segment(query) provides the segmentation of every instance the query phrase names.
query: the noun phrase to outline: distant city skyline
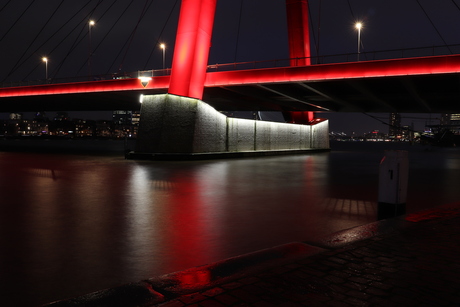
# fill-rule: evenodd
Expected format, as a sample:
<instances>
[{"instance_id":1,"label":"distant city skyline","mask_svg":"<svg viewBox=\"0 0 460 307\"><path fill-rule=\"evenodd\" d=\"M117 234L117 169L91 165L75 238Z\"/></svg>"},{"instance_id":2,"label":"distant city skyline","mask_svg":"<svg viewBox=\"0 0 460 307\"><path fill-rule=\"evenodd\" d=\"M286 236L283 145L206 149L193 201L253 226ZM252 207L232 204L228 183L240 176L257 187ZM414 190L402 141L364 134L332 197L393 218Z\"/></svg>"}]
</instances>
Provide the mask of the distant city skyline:
<instances>
[{"instance_id":1,"label":"distant city skyline","mask_svg":"<svg viewBox=\"0 0 460 307\"><path fill-rule=\"evenodd\" d=\"M370 113L367 115L363 113L322 112L324 113L316 113L315 117L325 118L329 119L329 126L330 131L339 132L343 132L349 135L363 135L375 130L385 133L389 133L389 126L384 123L389 123L389 113ZM413 123L415 131L424 131L426 124L430 124L435 125L439 124L441 113L401 113L401 126L411 126ZM77 111L68 112L70 118L75 119L100 120L112 120L113 115L113 111L93 111L91 112ZM282 121L282 115L278 112L264 112L263 120L274 121ZM25 119L33 119L36 112L21 112ZM9 117L9 113L0 113L0 120L7 120ZM250 112L238 112L237 116L246 117L250 117ZM49 118L54 118L57 112L45 112Z\"/></svg>"}]
</instances>

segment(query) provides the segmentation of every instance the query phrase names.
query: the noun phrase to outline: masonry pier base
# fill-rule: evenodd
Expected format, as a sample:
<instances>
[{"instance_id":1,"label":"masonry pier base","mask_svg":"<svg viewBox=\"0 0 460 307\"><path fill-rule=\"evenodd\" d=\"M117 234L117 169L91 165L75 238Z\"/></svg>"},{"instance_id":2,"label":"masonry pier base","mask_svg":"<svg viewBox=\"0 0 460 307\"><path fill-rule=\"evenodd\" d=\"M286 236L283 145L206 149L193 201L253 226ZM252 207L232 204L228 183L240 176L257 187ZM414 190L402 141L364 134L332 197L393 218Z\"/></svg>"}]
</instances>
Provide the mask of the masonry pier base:
<instances>
[{"instance_id":1,"label":"masonry pier base","mask_svg":"<svg viewBox=\"0 0 460 307\"><path fill-rule=\"evenodd\" d=\"M209 105L200 100L168 94L144 96L141 111L141 117L135 151L127 154L128 159L175 160L208 159L270 155L298 154L308 152L329 150L329 129L327 120L317 119L308 125L302 125L251 120L227 117L219 112Z\"/></svg>"}]
</instances>

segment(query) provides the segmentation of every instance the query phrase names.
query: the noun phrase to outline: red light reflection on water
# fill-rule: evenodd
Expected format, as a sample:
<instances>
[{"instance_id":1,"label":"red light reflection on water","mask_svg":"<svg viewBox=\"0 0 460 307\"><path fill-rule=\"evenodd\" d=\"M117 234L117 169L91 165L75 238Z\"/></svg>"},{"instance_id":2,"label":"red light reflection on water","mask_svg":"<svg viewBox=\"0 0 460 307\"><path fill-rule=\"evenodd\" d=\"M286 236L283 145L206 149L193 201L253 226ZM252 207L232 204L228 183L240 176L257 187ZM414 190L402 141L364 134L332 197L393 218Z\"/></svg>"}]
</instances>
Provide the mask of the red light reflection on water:
<instances>
[{"instance_id":1,"label":"red light reflection on water","mask_svg":"<svg viewBox=\"0 0 460 307\"><path fill-rule=\"evenodd\" d=\"M165 253L169 255L170 266L178 268L186 268L190 266L190 261L197 263L202 263L206 261L206 256L207 246L203 243L203 239L207 236L207 222L206 215L209 213L203 205L204 201L201 197L203 187L199 183L197 179L192 174L185 176L181 175L175 176L171 179L175 184L164 205L164 209L169 211L167 215L168 221L166 225L168 229L166 233L168 237L169 244L167 244L170 250ZM185 253L188 257L183 257Z\"/></svg>"}]
</instances>

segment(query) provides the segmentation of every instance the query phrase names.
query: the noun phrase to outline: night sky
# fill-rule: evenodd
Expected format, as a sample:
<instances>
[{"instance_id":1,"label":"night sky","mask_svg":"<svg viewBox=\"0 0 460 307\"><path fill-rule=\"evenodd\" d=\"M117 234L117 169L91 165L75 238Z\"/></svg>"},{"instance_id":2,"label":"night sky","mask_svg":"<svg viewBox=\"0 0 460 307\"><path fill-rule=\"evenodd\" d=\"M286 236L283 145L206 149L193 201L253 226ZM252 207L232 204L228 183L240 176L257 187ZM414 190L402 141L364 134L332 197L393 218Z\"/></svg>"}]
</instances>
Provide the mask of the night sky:
<instances>
[{"instance_id":1,"label":"night sky","mask_svg":"<svg viewBox=\"0 0 460 307\"><path fill-rule=\"evenodd\" d=\"M45 56L49 58L48 75L54 79L89 75L88 58L90 46L88 21L92 19L97 23L91 30L91 70L93 75L100 75L162 68L162 52L158 44L166 43L166 66L170 68L180 1L172 0L138 0L134 1L106 0L75 1L63 0L28 0L20 1L0 0L0 57L3 61L0 71L0 82L35 80L45 78L45 66L41 59ZM429 47L425 51L432 52L433 46L460 44L460 0L310 0L312 56L323 56L357 52L357 32L353 25L360 20L363 24L361 35L364 52L421 47ZM280 59L288 58L285 0L219 0L217 10L209 64ZM375 128L387 132L388 128L368 115L340 114L321 115L331 118L331 130L361 133ZM414 123L419 130L426 123L418 117L437 118L440 114L412 115L403 124ZM434 48L447 54L460 52L460 48ZM373 53L361 56L363 60L372 59ZM377 114L385 120L387 114Z\"/></svg>"}]
</instances>

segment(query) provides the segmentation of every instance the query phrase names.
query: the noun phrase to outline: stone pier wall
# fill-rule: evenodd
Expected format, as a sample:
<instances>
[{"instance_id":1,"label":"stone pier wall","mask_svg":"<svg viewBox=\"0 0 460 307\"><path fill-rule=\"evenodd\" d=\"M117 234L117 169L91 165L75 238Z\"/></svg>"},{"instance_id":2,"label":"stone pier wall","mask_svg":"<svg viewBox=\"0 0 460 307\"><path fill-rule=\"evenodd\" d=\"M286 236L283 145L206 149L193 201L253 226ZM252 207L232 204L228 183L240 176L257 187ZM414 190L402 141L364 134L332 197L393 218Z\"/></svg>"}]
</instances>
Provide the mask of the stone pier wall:
<instances>
[{"instance_id":1,"label":"stone pier wall","mask_svg":"<svg viewBox=\"0 0 460 307\"><path fill-rule=\"evenodd\" d=\"M302 125L231 118L227 117L202 101L195 99L166 94L144 96L141 112L141 117L135 153L213 153L259 151L305 150L310 149L329 149L329 136L328 121L324 120L312 125Z\"/></svg>"}]
</instances>

